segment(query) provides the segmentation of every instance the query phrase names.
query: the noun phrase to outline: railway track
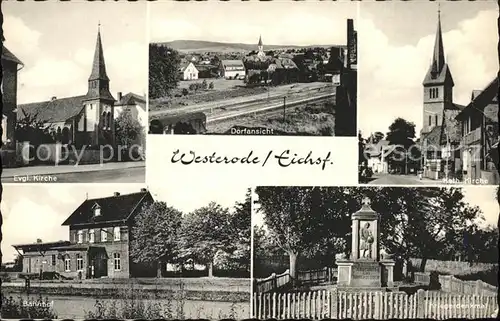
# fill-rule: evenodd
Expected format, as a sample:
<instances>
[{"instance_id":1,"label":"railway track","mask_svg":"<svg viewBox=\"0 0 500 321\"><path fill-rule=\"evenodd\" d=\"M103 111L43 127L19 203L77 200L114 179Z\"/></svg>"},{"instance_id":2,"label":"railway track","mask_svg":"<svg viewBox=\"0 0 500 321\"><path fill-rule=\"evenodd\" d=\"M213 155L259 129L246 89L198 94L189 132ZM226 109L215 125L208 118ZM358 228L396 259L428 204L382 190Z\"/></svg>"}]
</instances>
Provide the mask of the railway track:
<instances>
[{"instance_id":1,"label":"railway track","mask_svg":"<svg viewBox=\"0 0 500 321\"><path fill-rule=\"evenodd\" d=\"M259 114L273 112L278 112L278 110L283 108L283 98L276 98L271 101L261 101L243 104L230 109L225 112L214 115L207 115L207 124L212 124L227 121L239 117ZM286 108L292 110L299 106L312 102L315 102L330 99L336 96L333 92L328 94L318 95L318 96L302 98L303 97L292 99L286 102Z\"/></svg>"},{"instance_id":2,"label":"railway track","mask_svg":"<svg viewBox=\"0 0 500 321\"><path fill-rule=\"evenodd\" d=\"M153 119L156 118L160 118L164 116L175 116L188 113L202 112L208 115L224 112L231 110L245 108L245 106L252 106L256 104L279 102L283 100L283 97L287 97L290 99L311 95L311 93L315 93L332 91L331 87L322 85L324 86L319 86L304 88L284 94L282 93L267 95L260 94L258 98L252 97L243 97L237 101L233 99L228 101L227 100L180 107L168 110L149 111L149 117Z\"/></svg>"}]
</instances>

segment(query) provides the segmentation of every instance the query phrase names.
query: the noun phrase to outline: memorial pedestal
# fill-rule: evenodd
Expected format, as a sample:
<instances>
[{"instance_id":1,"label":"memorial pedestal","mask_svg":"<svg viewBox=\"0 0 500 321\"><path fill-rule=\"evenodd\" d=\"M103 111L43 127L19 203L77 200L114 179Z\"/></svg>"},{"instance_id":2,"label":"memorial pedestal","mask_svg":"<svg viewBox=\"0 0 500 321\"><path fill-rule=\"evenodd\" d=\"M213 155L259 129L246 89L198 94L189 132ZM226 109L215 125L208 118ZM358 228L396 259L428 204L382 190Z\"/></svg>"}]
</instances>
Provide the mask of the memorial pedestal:
<instances>
[{"instance_id":1,"label":"memorial pedestal","mask_svg":"<svg viewBox=\"0 0 500 321\"><path fill-rule=\"evenodd\" d=\"M360 260L353 263L352 267L351 286L356 287L381 287L381 267L378 262L372 261L364 261Z\"/></svg>"}]
</instances>

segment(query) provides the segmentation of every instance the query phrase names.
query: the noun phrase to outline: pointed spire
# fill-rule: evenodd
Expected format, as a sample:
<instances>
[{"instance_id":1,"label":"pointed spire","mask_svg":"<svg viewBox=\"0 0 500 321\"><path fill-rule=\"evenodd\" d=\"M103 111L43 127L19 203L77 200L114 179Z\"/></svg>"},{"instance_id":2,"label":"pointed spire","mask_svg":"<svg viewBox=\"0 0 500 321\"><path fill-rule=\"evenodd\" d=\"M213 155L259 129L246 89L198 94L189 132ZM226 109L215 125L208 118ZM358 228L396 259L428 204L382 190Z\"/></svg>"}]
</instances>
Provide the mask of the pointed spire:
<instances>
[{"instance_id":1,"label":"pointed spire","mask_svg":"<svg viewBox=\"0 0 500 321\"><path fill-rule=\"evenodd\" d=\"M440 8L439 6L438 8L438 23L436 35L433 55L432 66L432 73L436 74L436 75L440 73L442 70L445 64L444 45L443 47L442 33L440 17Z\"/></svg>"},{"instance_id":2,"label":"pointed spire","mask_svg":"<svg viewBox=\"0 0 500 321\"><path fill-rule=\"evenodd\" d=\"M262 46L262 41L261 36L260 34L259 39L258 46Z\"/></svg>"},{"instance_id":3,"label":"pointed spire","mask_svg":"<svg viewBox=\"0 0 500 321\"><path fill-rule=\"evenodd\" d=\"M100 21L98 24L98 29L97 38L92 69L91 76L90 74L89 80L109 80L109 79L106 73L105 63L104 58L101 40L100 29Z\"/></svg>"}]
</instances>

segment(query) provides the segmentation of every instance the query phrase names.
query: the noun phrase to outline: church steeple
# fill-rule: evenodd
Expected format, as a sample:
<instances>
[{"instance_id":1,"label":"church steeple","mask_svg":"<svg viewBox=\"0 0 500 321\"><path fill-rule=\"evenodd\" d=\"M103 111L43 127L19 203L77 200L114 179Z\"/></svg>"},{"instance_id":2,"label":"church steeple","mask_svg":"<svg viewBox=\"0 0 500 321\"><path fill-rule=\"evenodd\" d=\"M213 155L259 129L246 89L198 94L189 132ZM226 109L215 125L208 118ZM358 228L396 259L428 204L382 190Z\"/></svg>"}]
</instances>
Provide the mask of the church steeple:
<instances>
[{"instance_id":1,"label":"church steeple","mask_svg":"<svg viewBox=\"0 0 500 321\"><path fill-rule=\"evenodd\" d=\"M91 76L90 74L89 80L110 80L107 76L106 71L102 45L100 30L100 25L99 23L98 28L97 38L92 69Z\"/></svg>"},{"instance_id":2,"label":"church steeple","mask_svg":"<svg viewBox=\"0 0 500 321\"><path fill-rule=\"evenodd\" d=\"M423 124L422 133L428 133L434 128L443 124L444 114L445 110L453 106L453 91L454 83L449 66L445 61L445 57L441 24L441 13L438 8L438 14L437 29L435 39L433 54L431 59L431 63L423 81Z\"/></svg>"},{"instance_id":3,"label":"church steeple","mask_svg":"<svg viewBox=\"0 0 500 321\"><path fill-rule=\"evenodd\" d=\"M428 85L440 83L446 83L453 87L454 83L452 78L450 69L445 60L445 56L444 49L442 32L441 23L441 12L438 8L438 16L437 29L435 38L434 47L431 64L423 82L424 85Z\"/></svg>"},{"instance_id":4,"label":"church steeple","mask_svg":"<svg viewBox=\"0 0 500 321\"><path fill-rule=\"evenodd\" d=\"M434 78L441 72L445 64L444 45L443 47L442 33L440 17L440 9L438 9L438 23L435 41L434 48L431 72L434 76Z\"/></svg>"},{"instance_id":5,"label":"church steeple","mask_svg":"<svg viewBox=\"0 0 500 321\"><path fill-rule=\"evenodd\" d=\"M102 43L100 31L100 22L98 28L97 37L92 68L91 73L88 80L88 88L87 99L103 99L114 100L114 99L109 91L109 79L106 72L105 60L104 59Z\"/></svg>"},{"instance_id":6,"label":"church steeple","mask_svg":"<svg viewBox=\"0 0 500 321\"><path fill-rule=\"evenodd\" d=\"M258 51L257 56L261 58L265 57L265 54L263 50L263 45L261 36L259 36L258 49Z\"/></svg>"}]
</instances>

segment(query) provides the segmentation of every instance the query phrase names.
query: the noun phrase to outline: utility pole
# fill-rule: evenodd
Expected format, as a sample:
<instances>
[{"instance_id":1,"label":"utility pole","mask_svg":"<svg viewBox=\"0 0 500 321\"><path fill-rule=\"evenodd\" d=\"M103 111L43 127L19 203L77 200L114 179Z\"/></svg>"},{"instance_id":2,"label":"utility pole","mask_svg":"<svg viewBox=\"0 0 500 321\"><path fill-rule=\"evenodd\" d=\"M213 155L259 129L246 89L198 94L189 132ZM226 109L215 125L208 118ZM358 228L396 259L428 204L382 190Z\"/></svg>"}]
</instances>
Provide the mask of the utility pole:
<instances>
[{"instance_id":1,"label":"utility pole","mask_svg":"<svg viewBox=\"0 0 500 321\"><path fill-rule=\"evenodd\" d=\"M286 96L284 96L283 99L283 121L287 120L286 119Z\"/></svg>"}]
</instances>

